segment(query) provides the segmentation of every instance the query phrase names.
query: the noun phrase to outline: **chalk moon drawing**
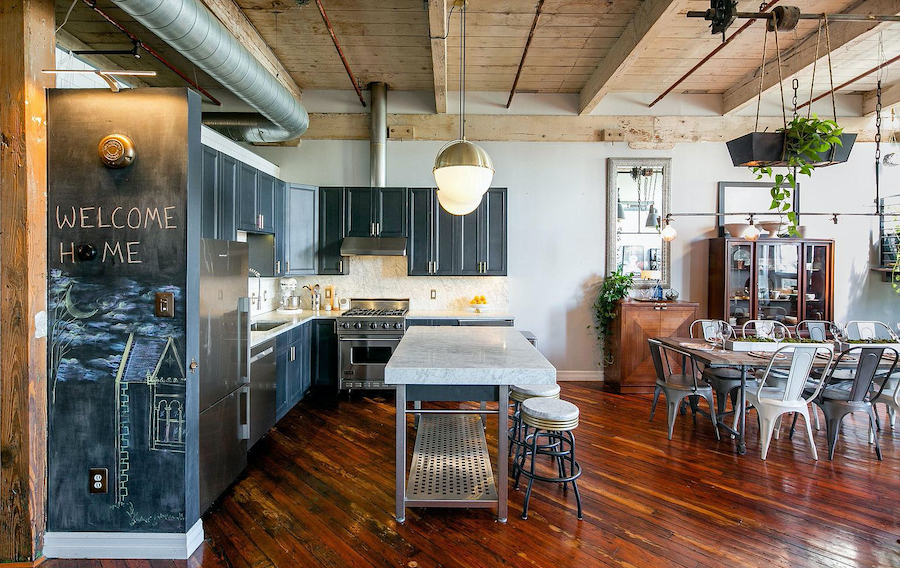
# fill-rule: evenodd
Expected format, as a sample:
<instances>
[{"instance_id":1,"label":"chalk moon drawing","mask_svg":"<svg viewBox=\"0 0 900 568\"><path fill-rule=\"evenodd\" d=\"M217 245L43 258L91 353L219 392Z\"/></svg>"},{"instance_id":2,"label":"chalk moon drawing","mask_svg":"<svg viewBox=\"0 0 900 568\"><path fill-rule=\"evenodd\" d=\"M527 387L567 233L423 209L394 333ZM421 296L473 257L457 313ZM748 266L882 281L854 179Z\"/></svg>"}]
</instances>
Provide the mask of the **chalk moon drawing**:
<instances>
[{"instance_id":1,"label":"chalk moon drawing","mask_svg":"<svg viewBox=\"0 0 900 568\"><path fill-rule=\"evenodd\" d=\"M93 316L98 312L98 308L90 311L82 311L77 308L71 298L71 286L66 290L65 299L65 303L66 311L73 317L77 319L85 319Z\"/></svg>"}]
</instances>

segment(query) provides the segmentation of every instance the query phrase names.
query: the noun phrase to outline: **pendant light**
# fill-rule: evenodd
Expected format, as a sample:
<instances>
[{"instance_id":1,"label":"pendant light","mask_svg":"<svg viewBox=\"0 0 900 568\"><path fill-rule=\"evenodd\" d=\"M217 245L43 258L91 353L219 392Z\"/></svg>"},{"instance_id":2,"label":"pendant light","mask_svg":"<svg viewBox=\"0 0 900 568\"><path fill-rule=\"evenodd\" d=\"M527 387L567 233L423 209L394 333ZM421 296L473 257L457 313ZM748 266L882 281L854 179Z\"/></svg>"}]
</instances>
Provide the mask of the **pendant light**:
<instances>
[{"instance_id":1,"label":"pendant light","mask_svg":"<svg viewBox=\"0 0 900 568\"><path fill-rule=\"evenodd\" d=\"M621 221L625 220L626 218L625 211L623 206L620 199L619 201L618 199L617 206L617 219Z\"/></svg>"},{"instance_id":2,"label":"pendant light","mask_svg":"<svg viewBox=\"0 0 900 568\"><path fill-rule=\"evenodd\" d=\"M659 214L655 206L655 203L651 202L645 224L645 227L649 228L653 228L657 226Z\"/></svg>"},{"instance_id":3,"label":"pendant light","mask_svg":"<svg viewBox=\"0 0 900 568\"><path fill-rule=\"evenodd\" d=\"M458 139L449 143L442 148L435 160L433 173L438 189L438 201L445 210L454 215L464 215L472 212L477 208L490 185L494 174L493 164L488 154L479 146L470 142L465 139L465 81L466 23L467 0L457 0L456 6L461 5L460 29L461 33L460 53L459 106L460 135Z\"/></svg>"}]
</instances>

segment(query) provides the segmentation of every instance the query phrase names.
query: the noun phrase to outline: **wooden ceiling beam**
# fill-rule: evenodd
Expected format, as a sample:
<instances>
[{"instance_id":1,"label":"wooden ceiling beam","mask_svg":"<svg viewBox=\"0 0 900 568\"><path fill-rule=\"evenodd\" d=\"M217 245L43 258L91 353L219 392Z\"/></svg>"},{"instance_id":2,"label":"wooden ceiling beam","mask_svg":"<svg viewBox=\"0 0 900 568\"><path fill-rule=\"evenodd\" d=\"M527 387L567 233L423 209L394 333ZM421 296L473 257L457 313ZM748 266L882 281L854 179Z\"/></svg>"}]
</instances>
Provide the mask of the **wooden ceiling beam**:
<instances>
[{"instance_id":1,"label":"wooden ceiling beam","mask_svg":"<svg viewBox=\"0 0 900 568\"><path fill-rule=\"evenodd\" d=\"M882 105L883 109L882 116L883 120L886 118L885 111L891 107L900 104L900 81L896 81L882 86ZM872 116L876 113L877 95L876 91L872 90L864 94L863 99L863 114L867 116Z\"/></svg>"},{"instance_id":2,"label":"wooden ceiling beam","mask_svg":"<svg viewBox=\"0 0 900 568\"><path fill-rule=\"evenodd\" d=\"M594 72L580 92L580 114L587 114L594 110L599 103L609 92L616 79L625 73L647 50L653 41L674 18L684 3L684 0L647 0L637 10L608 54Z\"/></svg>"},{"instance_id":3,"label":"wooden ceiling beam","mask_svg":"<svg viewBox=\"0 0 900 568\"><path fill-rule=\"evenodd\" d=\"M447 0L428 0L429 26L430 33L432 64L434 79L434 91L436 112L440 114L447 112L448 81L447 74L447 46L448 24L446 15L447 9Z\"/></svg>"},{"instance_id":4,"label":"wooden ceiling beam","mask_svg":"<svg viewBox=\"0 0 900 568\"><path fill-rule=\"evenodd\" d=\"M201 0L206 7L210 10L237 40L246 49L299 101L302 96L302 91L255 27L234 0Z\"/></svg>"},{"instance_id":5,"label":"wooden ceiling beam","mask_svg":"<svg viewBox=\"0 0 900 568\"><path fill-rule=\"evenodd\" d=\"M841 22L829 24L831 50L834 52L840 49L846 50L887 28L892 24L886 22ZM817 32L812 33L792 47L782 53L782 75L786 84L786 91L793 76L812 66L816 59ZM760 85L759 69L756 68L738 81L722 95L722 115L730 115L748 106L758 97ZM846 9L846 13L861 14L895 15L900 14L900 4L895 0L863 0ZM825 43L824 29L819 42L819 57L817 65L817 85L826 85L828 81L827 54ZM765 76L763 80L763 95L779 86L777 58L773 58L766 62ZM774 49L774 39L768 38L769 48Z\"/></svg>"}]
</instances>

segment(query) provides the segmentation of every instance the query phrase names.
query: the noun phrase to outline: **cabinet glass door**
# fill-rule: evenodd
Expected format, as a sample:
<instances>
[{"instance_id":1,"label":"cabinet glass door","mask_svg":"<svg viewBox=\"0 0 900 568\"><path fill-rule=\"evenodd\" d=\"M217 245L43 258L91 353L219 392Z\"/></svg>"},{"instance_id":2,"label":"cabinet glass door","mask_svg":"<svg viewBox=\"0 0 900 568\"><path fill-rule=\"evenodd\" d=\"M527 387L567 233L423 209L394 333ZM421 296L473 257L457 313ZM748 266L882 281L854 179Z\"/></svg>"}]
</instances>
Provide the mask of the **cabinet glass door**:
<instances>
[{"instance_id":1,"label":"cabinet glass door","mask_svg":"<svg viewBox=\"0 0 900 568\"><path fill-rule=\"evenodd\" d=\"M777 320L787 325L794 325L798 324L799 308L799 291L800 245L793 243L764 243L760 241L757 246L757 319Z\"/></svg>"},{"instance_id":2,"label":"cabinet glass door","mask_svg":"<svg viewBox=\"0 0 900 568\"><path fill-rule=\"evenodd\" d=\"M825 244L805 244L805 278L804 319L819 320L829 319L830 310L828 288L829 246Z\"/></svg>"},{"instance_id":3,"label":"cabinet glass door","mask_svg":"<svg viewBox=\"0 0 900 568\"><path fill-rule=\"evenodd\" d=\"M752 244L747 242L740 243L729 243L728 248L728 320L738 326L752 318L751 306L752 274Z\"/></svg>"}]
</instances>

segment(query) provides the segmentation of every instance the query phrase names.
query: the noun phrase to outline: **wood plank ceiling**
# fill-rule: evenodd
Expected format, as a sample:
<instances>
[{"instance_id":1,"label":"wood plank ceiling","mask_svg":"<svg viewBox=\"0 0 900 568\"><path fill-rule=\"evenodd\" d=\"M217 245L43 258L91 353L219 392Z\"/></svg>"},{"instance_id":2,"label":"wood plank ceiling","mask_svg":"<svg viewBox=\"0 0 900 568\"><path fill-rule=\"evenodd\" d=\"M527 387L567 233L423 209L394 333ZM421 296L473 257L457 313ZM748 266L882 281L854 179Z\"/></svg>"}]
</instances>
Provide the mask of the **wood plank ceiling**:
<instances>
[{"instance_id":1,"label":"wood plank ceiling","mask_svg":"<svg viewBox=\"0 0 900 568\"><path fill-rule=\"evenodd\" d=\"M518 86L518 92L575 93L598 87L587 83L608 56L633 19L645 18L654 6L672 4L651 37L645 38L643 53L618 70L602 91L662 92L721 43L721 36L711 35L705 21L685 18L686 10L706 10L707 0L683 0L674 3L655 0L546 0ZM322 0L348 61L361 87L372 81L386 81L393 90L428 91L435 89L427 0ZM234 0L301 89L351 89L351 84L313 0ZM469 0L467 23L467 85L469 90L509 92L533 20L536 0ZM673 92L723 94L728 111L746 106L748 85L758 77L764 26L756 23ZM842 35L855 39L833 50L834 80L837 85L878 64L880 50L886 59L900 54L900 24L886 25L855 40L865 23L832 23L832 39ZM128 46L127 39L78 0L64 30L92 48L105 49ZM205 87L215 87L214 82L111 4L111 0L98 0L98 5L137 33ZM798 4L805 13L855 12L866 8L891 10L892 0L808 0ZM460 34L458 9L450 16L447 43L447 85L451 92L458 87ZM796 30L779 33L779 47L784 55L816 36L817 22L801 21ZM146 81L152 85L178 85L184 83L147 56L140 61L114 55L111 60L129 68L151 67L160 71L160 77ZM809 93L810 66L802 65L785 73L787 86L792 72L798 72L802 93ZM847 93L872 93L876 79L875 74L843 90ZM816 95L827 89L827 68L820 63L816 79ZM767 65L774 71L774 36L768 35ZM60 23L71 0L57 0L57 18ZM888 71L887 82L900 80L900 62ZM756 9L757 5L743 1L740 9ZM744 22L740 21L729 30L729 36ZM823 37L820 55L826 54Z\"/></svg>"}]
</instances>

